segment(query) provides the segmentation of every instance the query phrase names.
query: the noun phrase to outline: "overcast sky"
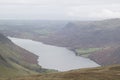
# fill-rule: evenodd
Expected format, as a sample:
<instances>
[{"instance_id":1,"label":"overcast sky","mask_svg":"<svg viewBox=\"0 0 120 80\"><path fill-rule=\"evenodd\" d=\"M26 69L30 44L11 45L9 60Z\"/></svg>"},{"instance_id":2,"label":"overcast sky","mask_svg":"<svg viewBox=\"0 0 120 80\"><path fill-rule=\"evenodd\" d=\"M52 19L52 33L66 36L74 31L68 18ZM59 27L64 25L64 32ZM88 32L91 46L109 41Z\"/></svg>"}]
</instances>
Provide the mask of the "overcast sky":
<instances>
[{"instance_id":1,"label":"overcast sky","mask_svg":"<svg viewBox=\"0 0 120 80\"><path fill-rule=\"evenodd\" d=\"M0 19L33 19L56 20L93 20L98 19L115 18L120 18L120 0L0 0Z\"/></svg>"}]
</instances>

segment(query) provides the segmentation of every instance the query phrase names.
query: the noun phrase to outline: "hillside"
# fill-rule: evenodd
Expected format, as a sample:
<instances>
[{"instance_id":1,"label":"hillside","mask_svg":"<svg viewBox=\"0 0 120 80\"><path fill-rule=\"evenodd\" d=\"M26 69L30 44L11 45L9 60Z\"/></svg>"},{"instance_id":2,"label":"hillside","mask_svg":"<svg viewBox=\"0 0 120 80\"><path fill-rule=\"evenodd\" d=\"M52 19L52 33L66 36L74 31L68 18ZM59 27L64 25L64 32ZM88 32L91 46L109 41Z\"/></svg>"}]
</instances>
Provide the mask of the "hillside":
<instances>
[{"instance_id":1,"label":"hillside","mask_svg":"<svg viewBox=\"0 0 120 80\"><path fill-rule=\"evenodd\" d=\"M39 36L44 37L54 33L58 31L67 24L67 21L58 21L54 20L56 21L52 20L51 21L49 20L0 20L0 27L1 25L0 29L1 33L2 33L7 36L21 37L24 38L32 38L36 39L35 37Z\"/></svg>"},{"instance_id":2,"label":"hillside","mask_svg":"<svg viewBox=\"0 0 120 80\"><path fill-rule=\"evenodd\" d=\"M117 66L112 66L102 67L87 69L74 70L66 72L55 73L45 74L34 75L21 77L14 78L10 78L8 79L17 80L119 80L120 78L120 65L115 65ZM2 78L4 79L0 79L1 80L7 80L7 78Z\"/></svg>"},{"instance_id":3,"label":"hillside","mask_svg":"<svg viewBox=\"0 0 120 80\"><path fill-rule=\"evenodd\" d=\"M120 43L120 35L119 37L120 31L120 19L110 19L106 20L98 21L80 22L80 21L75 22L71 22L66 25L66 27L65 27L58 32L54 34L49 36L48 38L41 40L42 41L48 44L50 44L54 45L67 47L72 50L76 52L76 54L82 56L87 57L91 59L101 65L107 65L116 64L120 64L120 52L119 54L120 47L119 49ZM106 50L109 46L110 48Z\"/></svg>"},{"instance_id":4,"label":"hillside","mask_svg":"<svg viewBox=\"0 0 120 80\"><path fill-rule=\"evenodd\" d=\"M117 19L112 19L97 21L28 21L20 21L18 20L14 21L5 20L7 21L1 20L0 23L0 27L1 25L0 31L4 34L8 36L16 37L27 38L44 42L50 44L67 47L74 49L75 48L82 48L97 47L101 47L113 45L118 45L116 44L120 43L120 38L118 34L119 34L120 30L120 20L119 18Z\"/></svg>"},{"instance_id":5,"label":"hillside","mask_svg":"<svg viewBox=\"0 0 120 80\"><path fill-rule=\"evenodd\" d=\"M7 38L1 34L0 35L0 77L9 76L13 76L33 74L37 74L41 72L45 72L46 70L41 68L37 63L38 56L35 55L15 45Z\"/></svg>"},{"instance_id":6,"label":"hillside","mask_svg":"<svg viewBox=\"0 0 120 80\"><path fill-rule=\"evenodd\" d=\"M101 65L105 65L103 66L108 65L120 64L120 47L118 46L114 46L116 47L110 47L106 49L102 50L96 52L91 54L90 56L89 54L89 58L94 61Z\"/></svg>"},{"instance_id":7,"label":"hillside","mask_svg":"<svg viewBox=\"0 0 120 80\"><path fill-rule=\"evenodd\" d=\"M81 22L83 21L70 22L63 28L56 33L48 37L49 38L47 42L47 38L45 41L44 39L44 42L55 45L68 47L73 48L82 48L97 47L101 47L113 45L116 45L120 43L120 38L118 34L120 33L120 19L112 19L108 20L96 21L83 22L85 21Z\"/></svg>"}]
</instances>

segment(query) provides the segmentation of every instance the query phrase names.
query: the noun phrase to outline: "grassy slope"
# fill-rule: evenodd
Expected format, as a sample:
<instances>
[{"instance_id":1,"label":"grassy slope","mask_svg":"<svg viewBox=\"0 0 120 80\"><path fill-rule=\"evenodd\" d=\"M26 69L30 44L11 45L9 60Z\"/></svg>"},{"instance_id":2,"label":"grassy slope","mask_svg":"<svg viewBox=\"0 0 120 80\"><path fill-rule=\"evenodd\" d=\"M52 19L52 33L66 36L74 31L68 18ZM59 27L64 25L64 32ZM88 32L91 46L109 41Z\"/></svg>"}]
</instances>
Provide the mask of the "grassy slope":
<instances>
[{"instance_id":1,"label":"grassy slope","mask_svg":"<svg viewBox=\"0 0 120 80\"><path fill-rule=\"evenodd\" d=\"M120 64L120 46L110 46L112 47L103 48L105 49L95 52L88 56L90 59L96 62L101 65L105 65L103 66L107 65Z\"/></svg>"},{"instance_id":2,"label":"grassy slope","mask_svg":"<svg viewBox=\"0 0 120 80\"><path fill-rule=\"evenodd\" d=\"M35 55L15 45L8 39L2 35L0 33L0 77L7 77L5 76L10 77L23 75L34 74L38 74L40 72L44 72L48 71L46 69L42 69L37 63L37 58L39 58Z\"/></svg>"},{"instance_id":3,"label":"grassy slope","mask_svg":"<svg viewBox=\"0 0 120 80\"><path fill-rule=\"evenodd\" d=\"M56 73L44 74L34 75L21 77L11 78L12 79L8 78L11 80L119 80L120 78L120 65L118 65L114 66L102 67L87 69L76 70L65 72ZM5 77L4 79L0 79L1 80L5 80Z\"/></svg>"},{"instance_id":4,"label":"grassy slope","mask_svg":"<svg viewBox=\"0 0 120 80\"><path fill-rule=\"evenodd\" d=\"M0 76L7 76L5 75L10 76L12 76L21 75L19 74L23 75L27 74L30 73L28 74L36 73L37 73L37 72L30 70L24 67L26 66L31 66L36 64L30 64L30 63L27 65L26 64L28 63L22 60L22 56L21 56L18 54L17 53L15 50L11 50L10 46L9 46L5 44L0 44L0 57L1 55L3 59L0 58L1 63L0 66Z\"/></svg>"}]
</instances>

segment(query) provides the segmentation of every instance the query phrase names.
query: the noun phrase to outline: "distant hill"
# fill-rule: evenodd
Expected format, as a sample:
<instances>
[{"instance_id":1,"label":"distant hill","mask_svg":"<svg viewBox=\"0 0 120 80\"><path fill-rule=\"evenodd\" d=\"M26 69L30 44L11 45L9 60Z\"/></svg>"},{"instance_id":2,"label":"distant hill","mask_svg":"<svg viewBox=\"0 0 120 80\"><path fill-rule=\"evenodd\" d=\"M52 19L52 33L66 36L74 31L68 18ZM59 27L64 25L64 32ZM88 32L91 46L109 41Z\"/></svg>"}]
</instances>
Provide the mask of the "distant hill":
<instances>
[{"instance_id":1,"label":"distant hill","mask_svg":"<svg viewBox=\"0 0 120 80\"><path fill-rule=\"evenodd\" d=\"M74 48L78 48L82 47L80 48L93 47L101 47L105 46L116 45L120 43L120 36L119 38L120 30L120 19L110 19L110 20L94 21L90 21L86 22L88 21L82 22L83 21L70 22L63 28L56 33L48 37L49 38L48 41L46 40L46 43L62 46ZM44 41L45 43L45 40L43 40Z\"/></svg>"},{"instance_id":2,"label":"distant hill","mask_svg":"<svg viewBox=\"0 0 120 80\"><path fill-rule=\"evenodd\" d=\"M120 43L120 38L118 34L120 33L120 19L118 18L114 19L110 19L98 21L48 21L30 20L11 20L12 21L8 20L0 20L0 30L4 35L9 36L25 38L29 38L31 39L41 41L50 44L61 46L73 48L94 47L101 47L106 46L115 45Z\"/></svg>"},{"instance_id":3,"label":"distant hill","mask_svg":"<svg viewBox=\"0 0 120 80\"><path fill-rule=\"evenodd\" d=\"M31 74L37 74L41 72L45 72L46 70L47 69L42 69L38 64L38 60L37 62L38 56L35 55L15 45L6 37L1 34L0 35L0 77L2 77L9 76L7 77L14 76L26 75Z\"/></svg>"},{"instance_id":4,"label":"distant hill","mask_svg":"<svg viewBox=\"0 0 120 80\"><path fill-rule=\"evenodd\" d=\"M45 74L34 75L22 77L12 78L10 79L15 80L119 80L120 78L120 65L116 65L118 66L112 66L102 67L87 69L74 70L66 72L57 73ZM6 79L8 78L4 79L4 80L8 80Z\"/></svg>"}]
</instances>

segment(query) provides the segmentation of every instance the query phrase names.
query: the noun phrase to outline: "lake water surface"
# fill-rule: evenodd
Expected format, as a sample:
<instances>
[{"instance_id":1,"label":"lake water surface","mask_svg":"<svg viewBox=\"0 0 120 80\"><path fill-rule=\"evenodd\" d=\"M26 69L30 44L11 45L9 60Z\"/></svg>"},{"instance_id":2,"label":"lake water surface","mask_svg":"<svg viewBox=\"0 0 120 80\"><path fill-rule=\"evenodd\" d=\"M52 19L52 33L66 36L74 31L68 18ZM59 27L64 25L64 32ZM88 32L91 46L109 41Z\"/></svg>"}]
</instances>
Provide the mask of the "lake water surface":
<instances>
[{"instance_id":1,"label":"lake water surface","mask_svg":"<svg viewBox=\"0 0 120 80\"><path fill-rule=\"evenodd\" d=\"M40 65L44 68L51 69L55 69L61 71L66 71L74 69L84 68L95 67L99 66L98 64L93 61L89 59L78 56L75 55L75 53L63 47L58 47L50 45L44 44L41 42L39 42L27 39L22 39L9 37L9 39L17 45L35 54L39 56L38 63L39 61L39 65Z\"/></svg>"}]
</instances>

